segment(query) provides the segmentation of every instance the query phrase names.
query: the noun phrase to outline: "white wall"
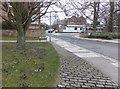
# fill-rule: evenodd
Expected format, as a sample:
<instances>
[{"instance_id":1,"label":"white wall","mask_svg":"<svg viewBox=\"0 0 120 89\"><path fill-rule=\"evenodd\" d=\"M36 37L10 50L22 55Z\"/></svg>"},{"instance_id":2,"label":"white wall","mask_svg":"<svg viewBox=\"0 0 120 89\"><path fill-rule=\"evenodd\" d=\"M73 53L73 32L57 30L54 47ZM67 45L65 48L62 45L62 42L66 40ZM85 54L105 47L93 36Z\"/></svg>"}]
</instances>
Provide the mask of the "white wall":
<instances>
[{"instance_id":1,"label":"white wall","mask_svg":"<svg viewBox=\"0 0 120 89\"><path fill-rule=\"evenodd\" d=\"M66 27L66 29L63 29L63 32L82 32L85 31L85 27L82 26L80 27L80 26L79 27L76 27L77 28L77 30L75 30L75 27L73 27L72 26L70 27L68 26ZM81 29L80 29L81 28Z\"/></svg>"}]
</instances>

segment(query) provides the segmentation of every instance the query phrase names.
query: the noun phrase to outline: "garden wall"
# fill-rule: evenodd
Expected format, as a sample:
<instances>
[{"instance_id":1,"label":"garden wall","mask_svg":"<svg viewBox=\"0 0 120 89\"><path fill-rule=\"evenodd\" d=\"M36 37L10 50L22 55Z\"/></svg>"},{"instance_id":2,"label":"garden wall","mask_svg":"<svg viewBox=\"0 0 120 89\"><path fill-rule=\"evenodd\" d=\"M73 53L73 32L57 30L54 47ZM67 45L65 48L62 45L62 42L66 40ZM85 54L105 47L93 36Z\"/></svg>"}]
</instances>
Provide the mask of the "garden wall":
<instances>
[{"instance_id":1,"label":"garden wall","mask_svg":"<svg viewBox=\"0 0 120 89\"><path fill-rule=\"evenodd\" d=\"M45 31L40 30L42 31L38 30L29 30L26 32L26 36L29 37L36 37L45 36ZM2 34L2 36L17 36L17 31L15 30L0 30Z\"/></svg>"}]
</instances>

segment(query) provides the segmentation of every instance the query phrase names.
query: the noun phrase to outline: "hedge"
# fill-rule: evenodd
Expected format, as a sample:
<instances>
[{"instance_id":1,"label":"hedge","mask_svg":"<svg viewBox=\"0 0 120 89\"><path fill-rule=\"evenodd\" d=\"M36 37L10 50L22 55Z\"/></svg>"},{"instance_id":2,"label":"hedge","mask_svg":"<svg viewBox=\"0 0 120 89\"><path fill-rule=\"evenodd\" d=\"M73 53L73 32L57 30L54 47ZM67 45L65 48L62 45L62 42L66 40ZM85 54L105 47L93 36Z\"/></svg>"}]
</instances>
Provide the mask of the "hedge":
<instances>
[{"instance_id":1,"label":"hedge","mask_svg":"<svg viewBox=\"0 0 120 89\"><path fill-rule=\"evenodd\" d=\"M12 24L6 21L2 21L4 22L0 23L1 27L2 26L2 29L15 29L12 25ZM2 25L1 25L1 24L2 24Z\"/></svg>"},{"instance_id":2,"label":"hedge","mask_svg":"<svg viewBox=\"0 0 120 89\"><path fill-rule=\"evenodd\" d=\"M98 38L111 40L112 39L120 39L120 34L106 34L108 33L104 34L106 33L102 33L100 34L89 35L85 37L87 38Z\"/></svg>"}]
</instances>

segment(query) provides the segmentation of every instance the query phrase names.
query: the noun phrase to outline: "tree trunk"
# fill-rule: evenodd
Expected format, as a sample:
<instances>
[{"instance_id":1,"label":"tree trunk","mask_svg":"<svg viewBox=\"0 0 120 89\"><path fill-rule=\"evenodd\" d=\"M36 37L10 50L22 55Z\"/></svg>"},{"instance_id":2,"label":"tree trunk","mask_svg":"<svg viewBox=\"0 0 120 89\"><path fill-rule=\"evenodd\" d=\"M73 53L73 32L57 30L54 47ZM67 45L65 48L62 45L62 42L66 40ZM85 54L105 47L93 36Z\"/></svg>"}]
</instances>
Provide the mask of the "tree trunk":
<instances>
[{"instance_id":1,"label":"tree trunk","mask_svg":"<svg viewBox=\"0 0 120 89\"><path fill-rule=\"evenodd\" d=\"M25 48L25 42L26 38L25 40L26 32L28 29L31 23L31 19L29 19L25 25L19 24L17 24L18 30L17 31L18 35L17 44L17 49L22 50L26 49Z\"/></svg>"},{"instance_id":2,"label":"tree trunk","mask_svg":"<svg viewBox=\"0 0 120 89\"><path fill-rule=\"evenodd\" d=\"M108 32L113 32L113 20L114 8L114 2L110 2L110 13L108 21L108 27L107 25Z\"/></svg>"},{"instance_id":3,"label":"tree trunk","mask_svg":"<svg viewBox=\"0 0 120 89\"><path fill-rule=\"evenodd\" d=\"M99 8L99 4L101 3L97 2L94 2L94 8L93 6L94 10L93 25L93 31L96 32L96 28L98 19Z\"/></svg>"},{"instance_id":4,"label":"tree trunk","mask_svg":"<svg viewBox=\"0 0 120 89\"><path fill-rule=\"evenodd\" d=\"M93 24L93 30L95 33L96 29L96 25L97 21L95 20L97 19L96 16L97 10L96 12L97 2L94 2L94 11Z\"/></svg>"},{"instance_id":5,"label":"tree trunk","mask_svg":"<svg viewBox=\"0 0 120 89\"><path fill-rule=\"evenodd\" d=\"M25 32L23 28L22 28L18 30L18 34L17 45L17 49L22 50L26 49L25 48Z\"/></svg>"},{"instance_id":6,"label":"tree trunk","mask_svg":"<svg viewBox=\"0 0 120 89\"><path fill-rule=\"evenodd\" d=\"M120 35L120 12L119 10L118 14L117 18L118 16L118 22L117 20L118 25L117 23L118 27L118 32Z\"/></svg>"}]
</instances>

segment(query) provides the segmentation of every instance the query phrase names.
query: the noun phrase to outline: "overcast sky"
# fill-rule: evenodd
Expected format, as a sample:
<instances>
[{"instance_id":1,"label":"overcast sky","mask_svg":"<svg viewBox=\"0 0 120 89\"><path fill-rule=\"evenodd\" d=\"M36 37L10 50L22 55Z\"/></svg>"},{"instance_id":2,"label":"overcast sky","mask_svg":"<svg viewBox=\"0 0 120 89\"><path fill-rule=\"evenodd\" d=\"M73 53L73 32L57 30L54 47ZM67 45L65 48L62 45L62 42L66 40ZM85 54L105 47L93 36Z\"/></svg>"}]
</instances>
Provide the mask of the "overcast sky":
<instances>
[{"instance_id":1,"label":"overcast sky","mask_svg":"<svg viewBox=\"0 0 120 89\"><path fill-rule=\"evenodd\" d=\"M48 12L55 11L57 11L57 14L54 12L51 13L51 23L53 23L56 19L60 20L71 17L72 16L67 17L69 16L66 16L64 12L61 11L64 11L56 6L52 5L48 10ZM45 23L50 24L50 13L47 13L46 15L41 18L41 22ZM70 0L58 0L64 5L66 5L67 2L68 4ZM83 2L85 0L80 0L78 1ZM70 8L71 7L72 9L72 6L68 7ZM75 0L73 1L77 1L79 0Z\"/></svg>"},{"instance_id":2,"label":"overcast sky","mask_svg":"<svg viewBox=\"0 0 120 89\"><path fill-rule=\"evenodd\" d=\"M57 14L54 12L51 13L51 22L52 24L55 20L59 19L58 20L66 19L64 18L70 18L66 16L64 12L61 11L64 11L56 6L52 5L48 10L48 12L55 11L59 12ZM46 15L41 18L41 22L45 23L50 24L50 13L47 13ZM59 0L62 4L66 5L66 3L68 3L73 0ZM93 3L93 0L74 0L75 2L79 2L78 1L82 3L87 2L85 1L90 1L88 2L92 1ZM104 3L105 2L109 2L109 0L96 0L94 1L99 1ZM89 14L92 12L89 10L85 12L87 13L86 14L89 16ZM87 23L91 23L91 21L87 19ZM72 6L68 6L65 8L72 8ZM110 0L113 1L117 2L119 0ZM75 8L74 10L70 13L75 12ZM78 11L79 15L79 16L83 16L79 13ZM91 16L91 18L92 18L92 17Z\"/></svg>"},{"instance_id":3,"label":"overcast sky","mask_svg":"<svg viewBox=\"0 0 120 89\"><path fill-rule=\"evenodd\" d=\"M50 13L49 12L53 11L57 11L57 13L53 12L51 14L51 21L52 23L57 19L61 20L67 17L66 16L64 13L63 11L62 13L63 10L53 5L48 9L48 13L46 13L46 15L41 18L41 22L43 22L44 24L44 22L48 24L50 24Z\"/></svg>"}]
</instances>

